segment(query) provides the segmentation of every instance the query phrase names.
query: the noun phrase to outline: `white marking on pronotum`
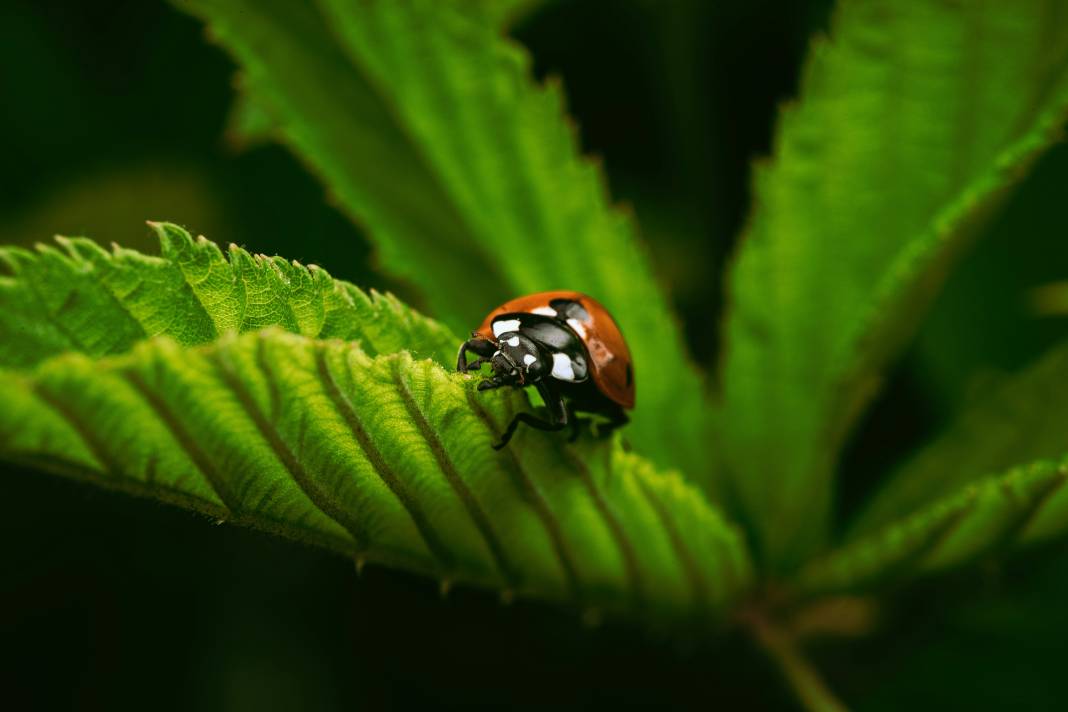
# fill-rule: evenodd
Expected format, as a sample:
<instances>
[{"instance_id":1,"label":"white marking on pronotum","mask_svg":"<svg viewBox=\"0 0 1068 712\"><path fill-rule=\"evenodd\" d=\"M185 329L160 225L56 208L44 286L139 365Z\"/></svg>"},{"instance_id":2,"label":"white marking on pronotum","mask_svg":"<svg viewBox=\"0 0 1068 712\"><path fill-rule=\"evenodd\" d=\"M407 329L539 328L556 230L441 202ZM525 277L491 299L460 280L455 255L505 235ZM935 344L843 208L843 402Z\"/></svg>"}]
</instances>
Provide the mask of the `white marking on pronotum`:
<instances>
[{"instance_id":1,"label":"white marking on pronotum","mask_svg":"<svg viewBox=\"0 0 1068 712\"><path fill-rule=\"evenodd\" d=\"M513 347L518 347L520 342L519 337L515 335L506 341L507 344Z\"/></svg>"},{"instance_id":2,"label":"white marking on pronotum","mask_svg":"<svg viewBox=\"0 0 1068 712\"><path fill-rule=\"evenodd\" d=\"M570 358L564 353L557 352L553 354L553 366L551 372L552 376L560 380L570 381L574 381L575 377Z\"/></svg>"},{"instance_id":3,"label":"white marking on pronotum","mask_svg":"<svg viewBox=\"0 0 1068 712\"><path fill-rule=\"evenodd\" d=\"M541 306L531 309L531 313L541 315L552 317L557 317L557 311L549 306Z\"/></svg>"},{"instance_id":4,"label":"white marking on pronotum","mask_svg":"<svg viewBox=\"0 0 1068 712\"><path fill-rule=\"evenodd\" d=\"M566 322L576 333L580 338L585 339L586 337L586 331L584 325L578 320L573 318L569 318Z\"/></svg>"},{"instance_id":5,"label":"white marking on pronotum","mask_svg":"<svg viewBox=\"0 0 1068 712\"><path fill-rule=\"evenodd\" d=\"M528 371L531 365L537 361L536 357L530 354L525 354L523 357L523 361Z\"/></svg>"},{"instance_id":6,"label":"white marking on pronotum","mask_svg":"<svg viewBox=\"0 0 1068 712\"><path fill-rule=\"evenodd\" d=\"M516 331L520 328L520 319L510 319L508 320L500 320L493 323L492 328L494 336L497 337L504 333Z\"/></svg>"}]
</instances>

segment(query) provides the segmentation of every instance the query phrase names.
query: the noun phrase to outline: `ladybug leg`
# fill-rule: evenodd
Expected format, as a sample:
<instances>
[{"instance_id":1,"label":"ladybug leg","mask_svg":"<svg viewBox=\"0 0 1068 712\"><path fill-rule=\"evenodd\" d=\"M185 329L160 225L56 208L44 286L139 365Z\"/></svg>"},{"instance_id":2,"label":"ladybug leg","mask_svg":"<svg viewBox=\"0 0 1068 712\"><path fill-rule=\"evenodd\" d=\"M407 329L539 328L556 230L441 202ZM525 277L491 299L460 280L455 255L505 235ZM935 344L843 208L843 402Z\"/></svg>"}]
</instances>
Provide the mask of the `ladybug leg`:
<instances>
[{"instance_id":1,"label":"ladybug leg","mask_svg":"<svg viewBox=\"0 0 1068 712\"><path fill-rule=\"evenodd\" d=\"M569 416L566 404L561 395L543 381L539 381L534 384L545 403L547 407L549 417L547 421L527 412L517 413L502 435L501 441L493 445L493 448L498 450L504 447L511 439L520 423L524 423L539 430L548 431L557 431L566 427L569 422Z\"/></svg>"},{"instance_id":2,"label":"ladybug leg","mask_svg":"<svg viewBox=\"0 0 1068 712\"><path fill-rule=\"evenodd\" d=\"M460 347L457 358L457 371L465 373L471 368L480 368L483 363L489 361L496 349L496 345L487 339L477 336L477 333L473 333L472 338L464 342ZM467 363L466 354L469 350L481 357L471 364Z\"/></svg>"},{"instance_id":3,"label":"ladybug leg","mask_svg":"<svg viewBox=\"0 0 1068 712\"><path fill-rule=\"evenodd\" d=\"M581 432L581 422L579 418L571 418L571 431L568 440L569 444L576 442Z\"/></svg>"},{"instance_id":4,"label":"ladybug leg","mask_svg":"<svg viewBox=\"0 0 1068 712\"><path fill-rule=\"evenodd\" d=\"M478 384L477 389L479 391L489 390L499 388L506 385L504 381L497 375L482 381Z\"/></svg>"},{"instance_id":5,"label":"ladybug leg","mask_svg":"<svg viewBox=\"0 0 1068 712\"><path fill-rule=\"evenodd\" d=\"M473 362L469 362L464 370L465 373L472 370L480 370L483 364L491 363L492 359L488 358L480 357Z\"/></svg>"},{"instance_id":6,"label":"ladybug leg","mask_svg":"<svg viewBox=\"0 0 1068 712\"><path fill-rule=\"evenodd\" d=\"M584 430L592 432L594 422L591 418L585 417L579 417L571 413L571 431L568 440L569 444L576 442L579 438Z\"/></svg>"},{"instance_id":7,"label":"ladybug leg","mask_svg":"<svg viewBox=\"0 0 1068 712\"><path fill-rule=\"evenodd\" d=\"M602 423L597 425L597 432L600 437L606 437L615 430L625 425L629 422L629 417L622 408L616 408L611 412L606 414L609 418L608 423Z\"/></svg>"}]
</instances>

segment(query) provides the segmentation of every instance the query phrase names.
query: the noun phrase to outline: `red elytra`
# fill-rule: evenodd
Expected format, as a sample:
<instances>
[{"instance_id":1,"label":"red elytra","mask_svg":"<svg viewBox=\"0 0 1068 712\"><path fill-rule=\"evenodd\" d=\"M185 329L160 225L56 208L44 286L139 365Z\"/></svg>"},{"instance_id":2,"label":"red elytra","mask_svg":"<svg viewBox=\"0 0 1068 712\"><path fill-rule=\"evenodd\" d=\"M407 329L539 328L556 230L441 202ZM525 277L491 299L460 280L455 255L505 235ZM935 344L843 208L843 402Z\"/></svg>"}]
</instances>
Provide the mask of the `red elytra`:
<instances>
[{"instance_id":1,"label":"red elytra","mask_svg":"<svg viewBox=\"0 0 1068 712\"><path fill-rule=\"evenodd\" d=\"M489 313L477 331L480 337L496 342L492 329L492 322L499 316L512 313L545 313L552 308L549 304L555 300L566 300L578 302L585 310L588 318L578 320L582 330L572 328L585 345L591 360L591 376L599 391L623 408L632 409L635 403L635 382L631 354L618 325L604 306L590 296L575 291L555 290L527 295L513 299L499 306Z\"/></svg>"}]
</instances>

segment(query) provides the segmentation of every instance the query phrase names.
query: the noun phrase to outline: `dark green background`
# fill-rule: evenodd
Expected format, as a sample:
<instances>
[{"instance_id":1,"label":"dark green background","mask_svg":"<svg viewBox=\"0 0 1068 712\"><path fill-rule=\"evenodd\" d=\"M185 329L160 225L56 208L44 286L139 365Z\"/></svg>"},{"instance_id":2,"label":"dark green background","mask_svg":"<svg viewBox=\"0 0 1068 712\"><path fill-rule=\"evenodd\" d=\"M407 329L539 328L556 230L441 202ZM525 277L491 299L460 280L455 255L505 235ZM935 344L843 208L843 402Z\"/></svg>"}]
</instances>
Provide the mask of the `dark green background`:
<instances>
[{"instance_id":1,"label":"dark green background","mask_svg":"<svg viewBox=\"0 0 1068 712\"><path fill-rule=\"evenodd\" d=\"M682 642L616 623L589 631L571 614L527 602L504 607L488 594L459 589L443 600L435 583L372 567L358 578L347 561L163 507L21 470L0 477L4 535L0 588L3 696L42 708L113 709L345 709L380 705L513 706L612 704L774 709L793 704L762 655L740 638ZM375 271L366 239L323 199L324 191L284 149L268 145L240 151L224 135L233 100L231 63L194 22L161 2L26 2L0 4L0 156L0 241L29 244L59 231L154 251L144 219L173 220L218 241L316 263L363 286L390 288L432 313L432 306ZM562 76L586 149L603 157L615 197L633 205L660 273L685 319L692 351L706 365L715 360L722 266L748 211L748 160L767 151L777 104L793 95L808 36L827 25L829 2L612 1L550 3L518 25L514 34L533 51L537 72ZM891 598L878 634L866 640L821 642L814 651L834 689L862 709L1057 707L1068 618L1068 555L1060 545L936 580ZM847 512L867 495L897 458L929 437L972 397L1064 336L1068 319L1037 318L1027 308L1028 289L1068 275L1064 206L1068 196L1068 147L1050 151L961 268L844 456L839 510Z\"/></svg>"}]
</instances>

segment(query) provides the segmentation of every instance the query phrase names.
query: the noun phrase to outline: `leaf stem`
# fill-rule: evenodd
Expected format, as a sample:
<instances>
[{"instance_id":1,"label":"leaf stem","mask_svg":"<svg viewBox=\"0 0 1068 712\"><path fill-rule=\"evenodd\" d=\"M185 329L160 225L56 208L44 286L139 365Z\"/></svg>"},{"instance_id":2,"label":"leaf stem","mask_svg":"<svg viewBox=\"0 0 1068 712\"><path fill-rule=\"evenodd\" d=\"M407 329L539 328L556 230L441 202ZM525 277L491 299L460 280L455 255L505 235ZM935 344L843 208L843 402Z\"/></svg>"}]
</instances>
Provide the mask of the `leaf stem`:
<instances>
[{"instance_id":1,"label":"leaf stem","mask_svg":"<svg viewBox=\"0 0 1068 712\"><path fill-rule=\"evenodd\" d=\"M769 620L762 611L750 609L743 614L742 618L756 639L778 666L804 708L812 712L845 712L847 708L826 685L816 668L807 660L795 643L793 637Z\"/></svg>"}]
</instances>

